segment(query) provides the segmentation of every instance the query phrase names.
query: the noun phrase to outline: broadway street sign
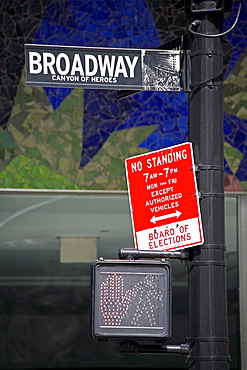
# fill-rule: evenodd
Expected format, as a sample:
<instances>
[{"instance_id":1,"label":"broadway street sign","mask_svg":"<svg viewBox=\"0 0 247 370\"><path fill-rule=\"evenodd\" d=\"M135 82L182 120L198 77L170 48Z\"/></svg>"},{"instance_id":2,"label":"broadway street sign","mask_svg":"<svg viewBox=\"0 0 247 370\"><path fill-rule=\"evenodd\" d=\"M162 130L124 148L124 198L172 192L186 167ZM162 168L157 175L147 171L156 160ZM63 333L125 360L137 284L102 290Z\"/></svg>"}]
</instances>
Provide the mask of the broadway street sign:
<instances>
[{"instance_id":1,"label":"broadway street sign","mask_svg":"<svg viewBox=\"0 0 247 370\"><path fill-rule=\"evenodd\" d=\"M75 47L67 46L27 44L25 48L26 72L26 83L31 86L99 89L135 90L172 91L182 91L180 66L181 60L181 51L154 50L109 48L81 47Z\"/></svg>"},{"instance_id":2,"label":"broadway street sign","mask_svg":"<svg viewBox=\"0 0 247 370\"><path fill-rule=\"evenodd\" d=\"M191 143L185 143L179 145L128 158L125 161L133 229L135 244L136 248L142 250L176 250L203 244L203 235L196 182L193 156Z\"/></svg>"}]
</instances>

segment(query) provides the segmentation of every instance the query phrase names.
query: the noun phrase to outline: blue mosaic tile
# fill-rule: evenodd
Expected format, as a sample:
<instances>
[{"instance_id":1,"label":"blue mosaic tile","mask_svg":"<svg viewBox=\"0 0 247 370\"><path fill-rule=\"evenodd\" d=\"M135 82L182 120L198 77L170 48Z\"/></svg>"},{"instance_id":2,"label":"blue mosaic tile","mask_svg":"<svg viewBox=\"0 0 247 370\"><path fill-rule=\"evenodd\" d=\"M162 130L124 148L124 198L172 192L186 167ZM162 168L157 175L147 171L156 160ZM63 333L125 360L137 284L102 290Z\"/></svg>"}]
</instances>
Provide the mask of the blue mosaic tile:
<instances>
[{"instance_id":1,"label":"blue mosaic tile","mask_svg":"<svg viewBox=\"0 0 247 370\"><path fill-rule=\"evenodd\" d=\"M72 89L68 88L59 89L55 89L50 87L45 87L43 88L46 93L46 94L48 97L50 102L54 109L56 109L67 96L71 93Z\"/></svg>"},{"instance_id":2,"label":"blue mosaic tile","mask_svg":"<svg viewBox=\"0 0 247 370\"><path fill-rule=\"evenodd\" d=\"M158 36L150 13L145 1L133 1L130 12L130 4L124 2L120 0L116 1L89 0L79 1L47 0L46 7L42 21L34 39L34 43L54 45L89 46L94 46L117 47L122 48L126 47L135 48L147 48L154 47L160 44ZM45 90L49 100L55 110L67 95L58 89L51 88ZM56 91L61 100L57 99L55 105L52 91ZM49 11L55 8L55 13ZM144 28L148 32L143 32Z\"/></svg>"},{"instance_id":3,"label":"blue mosaic tile","mask_svg":"<svg viewBox=\"0 0 247 370\"><path fill-rule=\"evenodd\" d=\"M127 117L125 121L119 125L116 124L116 129L119 130L144 125L158 125L160 126L139 146L151 150L161 149L160 148L178 144L183 141L187 140L188 132L187 124L188 110L187 106L188 104L186 95L182 93L177 94L173 94L174 99L170 103L170 107L167 103L167 98L170 93L165 94L160 92L160 93L151 93L149 97L149 107L146 101L145 93L138 93L131 98L132 102L129 102L133 107L132 111ZM232 56L228 70L231 70L234 66L237 60L236 56L240 56L246 46L241 37L239 37L243 31L244 24L242 25L240 20L244 19L247 7L245 4L245 9L241 12L239 24L235 34L232 31L231 36L228 36L231 44L236 51L232 53ZM159 110L155 110L156 103L155 98L159 94L160 96L160 100ZM133 106L133 101L142 101L141 107ZM233 12L233 15L225 20L225 22L231 23L235 15ZM83 149L82 156L86 154ZM176 116L174 121L174 111ZM179 111L181 118L177 114ZM90 97L90 93L88 93L88 98ZM227 23L225 27L228 27Z\"/></svg>"},{"instance_id":4,"label":"blue mosaic tile","mask_svg":"<svg viewBox=\"0 0 247 370\"><path fill-rule=\"evenodd\" d=\"M231 114L224 113L224 129L225 141L235 148L236 148L242 153L244 153L247 147L247 121L230 115Z\"/></svg>"},{"instance_id":5,"label":"blue mosaic tile","mask_svg":"<svg viewBox=\"0 0 247 370\"><path fill-rule=\"evenodd\" d=\"M247 120L237 118L228 114L224 113L224 140L228 143L233 147L237 149L242 153L243 153L243 157L239 165L238 169L236 173L236 177L241 181L247 181L247 124Z\"/></svg>"},{"instance_id":6,"label":"blue mosaic tile","mask_svg":"<svg viewBox=\"0 0 247 370\"><path fill-rule=\"evenodd\" d=\"M42 21L34 42L48 44L92 46L143 48L154 48L175 35L183 34L185 30L185 18L177 15L171 5L163 9L157 17L157 9L149 8L152 1L134 1L86 0L82 1L70 0L48 0ZM188 103L186 93L142 92L117 102L116 92L111 91L85 90L84 95L84 102L85 106L83 130L83 145L81 167L85 166L97 153L113 131L140 126L156 126L152 134L141 143L140 147L152 150L177 144L187 140L187 129ZM247 46L247 31L246 27L247 11L247 0L244 0L240 18L236 27L226 37L232 48L231 58L225 77L226 79ZM245 141L246 131L243 127L245 122L229 115L224 114L225 140L244 153L246 149ZM45 88L46 93L54 109L58 107L66 96L70 93L70 89L57 89ZM238 3L233 2L233 13L224 20L224 30L228 29L234 22L236 16ZM246 173L241 163L237 174L245 179ZM231 172L226 162L226 172ZM181 25L176 21L180 17ZM169 21L167 15L170 11ZM56 9L55 13L51 9Z\"/></svg>"},{"instance_id":7,"label":"blue mosaic tile","mask_svg":"<svg viewBox=\"0 0 247 370\"><path fill-rule=\"evenodd\" d=\"M226 73L225 78L227 77L236 64L244 50L247 48L247 21L246 23L247 17L247 1L244 0L237 25L235 27L230 33L226 35L227 40L231 45L233 47L230 61L228 69ZM232 6L232 13L228 18L224 19L224 25L223 30L225 31L230 28L233 24L236 18L239 2L234 2Z\"/></svg>"}]
</instances>

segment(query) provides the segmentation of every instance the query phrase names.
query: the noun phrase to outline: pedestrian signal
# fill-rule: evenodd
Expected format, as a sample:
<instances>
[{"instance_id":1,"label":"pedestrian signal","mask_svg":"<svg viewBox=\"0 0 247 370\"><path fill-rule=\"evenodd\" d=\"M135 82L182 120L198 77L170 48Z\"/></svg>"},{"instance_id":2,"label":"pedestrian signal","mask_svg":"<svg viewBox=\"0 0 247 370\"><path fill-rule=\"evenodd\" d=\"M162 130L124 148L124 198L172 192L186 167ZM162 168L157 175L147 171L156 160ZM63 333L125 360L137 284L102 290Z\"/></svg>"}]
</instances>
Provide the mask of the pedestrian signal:
<instances>
[{"instance_id":1,"label":"pedestrian signal","mask_svg":"<svg viewBox=\"0 0 247 370\"><path fill-rule=\"evenodd\" d=\"M158 260L145 261L121 260L95 260L92 265L92 295L91 328L93 337L97 339L104 338L124 338L161 339L166 340L170 338L171 334L171 266L169 262Z\"/></svg>"}]
</instances>

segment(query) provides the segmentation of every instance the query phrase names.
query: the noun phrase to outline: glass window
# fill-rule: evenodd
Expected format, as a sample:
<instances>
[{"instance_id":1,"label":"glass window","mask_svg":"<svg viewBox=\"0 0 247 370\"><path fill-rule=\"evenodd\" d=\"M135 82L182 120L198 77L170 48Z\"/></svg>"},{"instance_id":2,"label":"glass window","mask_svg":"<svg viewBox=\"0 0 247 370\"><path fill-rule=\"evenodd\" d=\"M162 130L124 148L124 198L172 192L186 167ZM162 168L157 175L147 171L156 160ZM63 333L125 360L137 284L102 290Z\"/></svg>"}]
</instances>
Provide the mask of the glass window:
<instances>
[{"instance_id":1,"label":"glass window","mask_svg":"<svg viewBox=\"0 0 247 370\"><path fill-rule=\"evenodd\" d=\"M0 368L24 369L43 368L130 367L141 367L179 369L185 369L189 366L181 355L120 355L118 351L119 342L115 340L97 342L90 334L91 270L91 262L98 257L118 259L119 248L134 248L132 229L127 192L82 192L77 193L73 192L53 193L46 192L4 193L0 196ZM231 369L240 369L238 275L237 226L237 196L226 197L226 232L229 332L230 341ZM188 333L188 302L187 269L184 262L177 260L170 260L172 267L172 337L166 344L185 344Z\"/></svg>"}]
</instances>

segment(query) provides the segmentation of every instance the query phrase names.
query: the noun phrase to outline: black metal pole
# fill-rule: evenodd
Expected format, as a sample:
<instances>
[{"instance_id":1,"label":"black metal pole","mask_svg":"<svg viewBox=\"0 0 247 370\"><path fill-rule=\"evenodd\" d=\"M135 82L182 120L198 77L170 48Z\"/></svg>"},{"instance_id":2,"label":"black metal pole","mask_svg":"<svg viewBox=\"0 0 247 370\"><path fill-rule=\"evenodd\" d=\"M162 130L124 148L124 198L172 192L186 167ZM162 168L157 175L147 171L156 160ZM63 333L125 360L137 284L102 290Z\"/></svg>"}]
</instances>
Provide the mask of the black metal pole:
<instances>
[{"instance_id":1,"label":"black metal pole","mask_svg":"<svg viewBox=\"0 0 247 370\"><path fill-rule=\"evenodd\" d=\"M221 37L207 37L194 35L191 47L191 91L189 95L189 140L193 143L195 163L198 167L197 177L198 187L201 196L200 203L204 233L204 244L199 247L191 248L189 256L188 271L189 297L189 344L190 348L189 369L198 370L224 370L229 369L229 354L227 312L227 304L224 219L223 152L223 49ZM191 12L197 32L208 35L222 33L223 16L222 12L216 10L218 2L208 1L195 1Z\"/></svg>"}]
</instances>

